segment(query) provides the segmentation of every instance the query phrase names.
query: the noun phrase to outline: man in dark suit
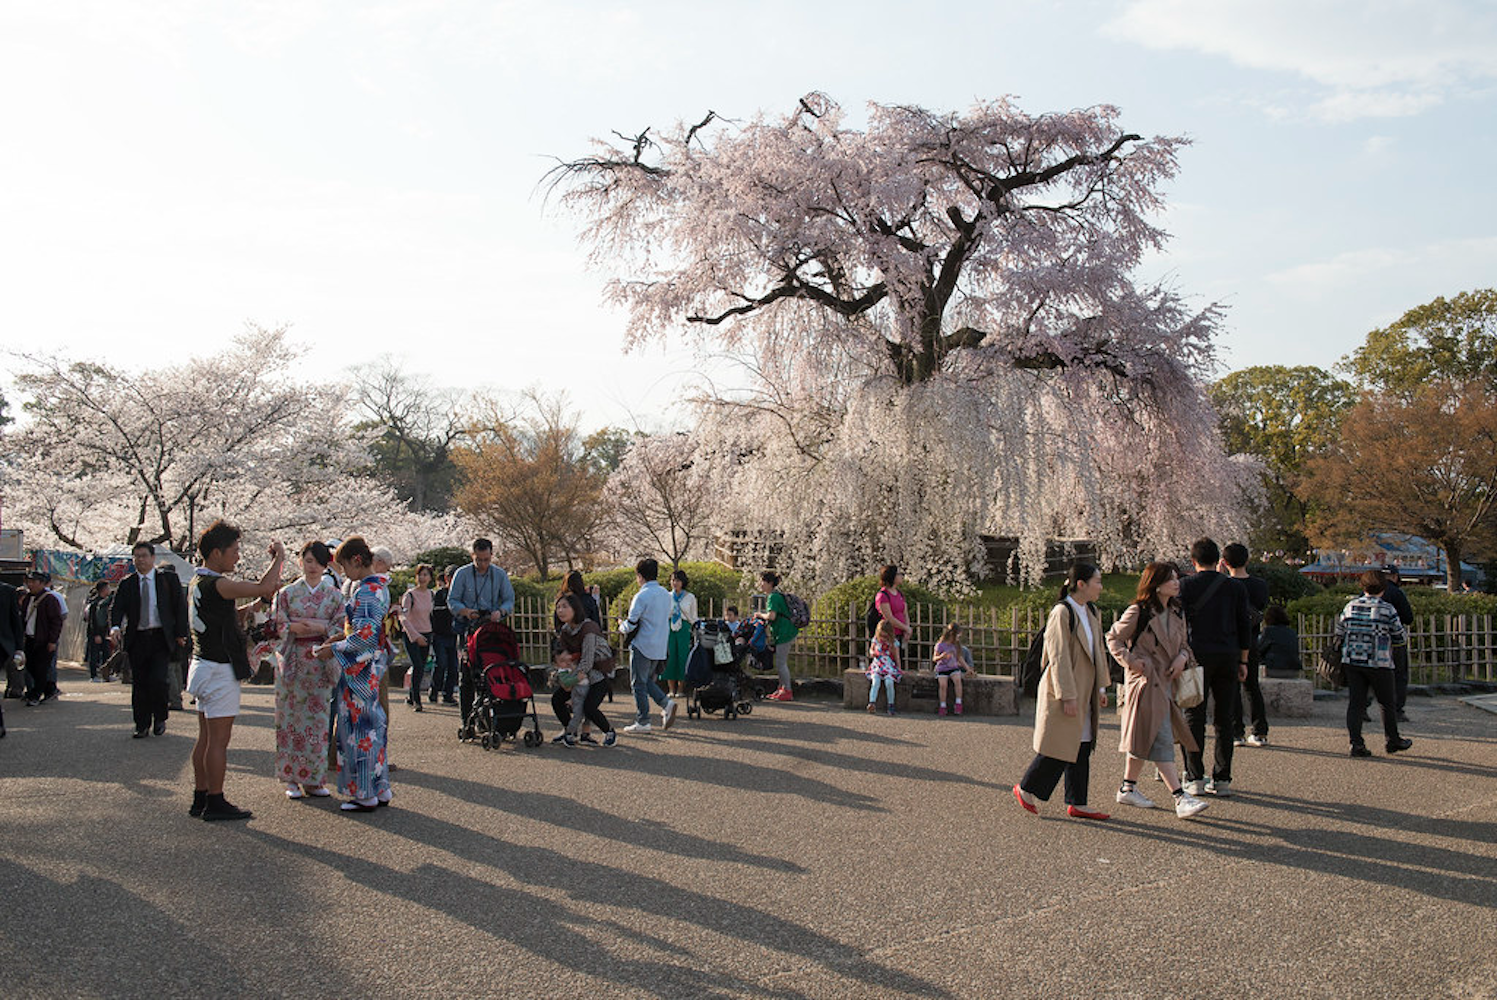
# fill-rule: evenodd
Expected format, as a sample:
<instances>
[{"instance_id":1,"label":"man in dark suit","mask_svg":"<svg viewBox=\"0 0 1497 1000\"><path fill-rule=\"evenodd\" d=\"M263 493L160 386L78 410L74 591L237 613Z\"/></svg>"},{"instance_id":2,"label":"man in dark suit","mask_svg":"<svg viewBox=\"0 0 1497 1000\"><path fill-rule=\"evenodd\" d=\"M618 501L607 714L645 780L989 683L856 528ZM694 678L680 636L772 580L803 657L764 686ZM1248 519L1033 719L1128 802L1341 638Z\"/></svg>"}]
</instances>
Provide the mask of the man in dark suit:
<instances>
[{"instance_id":1,"label":"man in dark suit","mask_svg":"<svg viewBox=\"0 0 1497 1000\"><path fill-rule=\"evenodd\" d=\"M17 651L22 649L24 635L17 588L7 583L0 582L0 662L5 665L8 687L12 659ZM3 707L0 707L0 738L4 737L6 731L4 724ZM8 696L12 693L8 690L4 693Z\"/></svg>"},{"instance_id":2,"label":"man in dark suit","mask_svg":"<svg viewBox=\"0 0 1497 1000\"><path fill-rule=\"evenodd\" d=\"M136 572L121 582L110 612L111 642L118 645L122 639L133 677L132 701L135 729L133 738L144 738L150 730L157 735L164 735L168 713L169 682L168 673L172 660L189 639L189 623L184 590L173 569L155 567L155 547L142 541L134 546L132 552Z\"/></svg>"}]
</instances>

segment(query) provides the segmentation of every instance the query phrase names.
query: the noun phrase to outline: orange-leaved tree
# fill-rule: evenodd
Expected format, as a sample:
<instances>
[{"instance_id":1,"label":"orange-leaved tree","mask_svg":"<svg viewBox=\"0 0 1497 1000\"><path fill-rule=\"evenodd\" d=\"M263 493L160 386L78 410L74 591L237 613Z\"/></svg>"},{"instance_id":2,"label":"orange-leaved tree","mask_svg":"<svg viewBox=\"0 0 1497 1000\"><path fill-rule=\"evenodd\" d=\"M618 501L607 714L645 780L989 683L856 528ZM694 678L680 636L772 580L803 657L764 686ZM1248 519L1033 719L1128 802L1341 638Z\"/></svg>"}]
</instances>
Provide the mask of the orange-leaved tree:
<instances>
[{"instance_id":1,"label":"orange-leaved tree","mask_svg":"<svg viewBox=\"0 0 1497 1000\"><path fill-rule=\"evenodd\" d=\"M1432 382L1410 395L1369 394L1345 416L1338 441L1328 452L1309 461L1301 491L1318 502L1311 524L1313 537L1326 544L1355 542L1378 530L1415 534L1439 547L1448 559L1447 579L1452 589L1459 588L1461 560L1469 555L1491 553L1497 546L1497 394L1481 380L1464 383Z\"/></svg>"}]
</instances>

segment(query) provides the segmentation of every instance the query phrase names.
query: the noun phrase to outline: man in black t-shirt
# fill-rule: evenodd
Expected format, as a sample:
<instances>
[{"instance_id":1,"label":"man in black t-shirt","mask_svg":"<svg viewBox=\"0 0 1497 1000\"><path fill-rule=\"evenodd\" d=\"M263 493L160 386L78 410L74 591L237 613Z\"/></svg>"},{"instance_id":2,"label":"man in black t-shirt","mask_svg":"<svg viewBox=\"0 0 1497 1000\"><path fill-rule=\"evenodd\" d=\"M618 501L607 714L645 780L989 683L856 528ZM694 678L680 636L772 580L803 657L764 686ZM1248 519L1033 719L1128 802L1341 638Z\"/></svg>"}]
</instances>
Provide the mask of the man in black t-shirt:
<instances>
[{"instance_id":1,"label":"man in black t-shirt","mask_svg":"<svg viewBox=\"0 0 1497 1000\"><path fill-rule=\"evenodd\" d=\"M1194 797L1204 793L1226 796L1231 794L1233 748L1232 707L1238 684L1246 678L1250 639L1246 592L1244 588L1216 570L1221 558L1219 546L1207 537L1192 544L1191 557L1196 572L1182 581L1180 595L1190 630L1190 644L1197 663L1202 667L1207 698L1184 713L1199 750L1186 752L1186 791ZM1209 783L1204 774L1205 730L1208 704L1212 706L1215 738L1214 767Z\"/></svg>"},{"instance_id":2,"label":"man in black t-shirt","mask_svg":"<svg viewBox=\"0 0 1497 1000\"><path fill-rule=\"evenodd\" d=\"M1247 677L1235 693L1233 717L1235 746L1249 745L1259 747L1268 745L1268 727L1265 704L1260 684L1257 647L1262 621L1270 599L1269 586L1265 580L1249 575L1246 569L1250 553L1241 543L1231 543L1224 548L1220 571L1232 577L1235 583L1244 589L1247 601L1250 632L1250 643ZM1253 728L1251 736L1246 734L1244 715L1243 694L1244 688L1247 694Z\"/></svg>"},{"instance_id":3,"label":"man in black t-shirt","mask_svg":"<svg viewBox=\"0 0 1497 1000\"><path fill-rule=\"evenodd\" d=\"M192 754L194 793L189 815L208 821L250 819L251 813L227 802L223 793L226 770L226 752L240 705L240 684L248 674L247 651L236 618L235 600L251 598L273 599L279 586L285 551L280 541L270 545L271 564L258 583L229 579L240 558L240 529L221 521L215 521L199 538L198 549L203 561L190 587L189 613L194 648L186 689L195 699L199 722L198 738ZM243 672L236 671L235 662L243 659Z\"/></svg>"}]
</instances>

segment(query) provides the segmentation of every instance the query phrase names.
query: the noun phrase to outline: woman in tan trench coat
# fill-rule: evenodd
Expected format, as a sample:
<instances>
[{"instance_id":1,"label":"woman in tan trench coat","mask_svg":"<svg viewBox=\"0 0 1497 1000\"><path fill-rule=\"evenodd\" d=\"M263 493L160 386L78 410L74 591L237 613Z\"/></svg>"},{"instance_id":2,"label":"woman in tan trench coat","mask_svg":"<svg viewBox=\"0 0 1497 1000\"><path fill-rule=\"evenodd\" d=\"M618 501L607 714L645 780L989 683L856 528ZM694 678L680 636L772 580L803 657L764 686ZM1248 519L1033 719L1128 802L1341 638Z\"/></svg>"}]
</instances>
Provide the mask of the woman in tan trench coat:
<instances>
[{"instance_id":1,"label":"woman in tan trench coat","mask_svg":"<svg viewBox=\"0 0 1497 1000\"><path fill-rule=\"evenodd\" d=\"M1174 680L1193 663L1185 621L1177 599L1181 584L1177 568L1168 562L1150 562L1140 579L1136 599L1108 632L1106 639L1110 653L1126 670L1120 710L1121 732L1120 748L1126 755L1124 779L1115 799L1120 803L1150 809L1155 804L1139 791L1136 783L1147 761L1156 764L1173 797L1177 817L1190 818L1208 806L1182 790L1176 766L1174 744L1179 741L1189 752L1197 748L1183 714L1173 700Z\"/></svg>"},{"instance_id":2,"label":"woman in tan trench coat","mask_svg":"<svg viewBox=\"0 0 1497 1000\"><path fill-rule=\"evenodd\" d=\"M1088 563L1075 563L1046 624L1034 741L1036 756L1012 792L1024 810L1037 814L1036 800L1047 801L1063 774L1068 816L1104 820L1109 815L1088 808L1089 757L1098 732L1101 708L1106 704L1105 688L1110 682L1099 615L1091 606L1103 588L1100 571Z\"/></svg>"}]
</instances>

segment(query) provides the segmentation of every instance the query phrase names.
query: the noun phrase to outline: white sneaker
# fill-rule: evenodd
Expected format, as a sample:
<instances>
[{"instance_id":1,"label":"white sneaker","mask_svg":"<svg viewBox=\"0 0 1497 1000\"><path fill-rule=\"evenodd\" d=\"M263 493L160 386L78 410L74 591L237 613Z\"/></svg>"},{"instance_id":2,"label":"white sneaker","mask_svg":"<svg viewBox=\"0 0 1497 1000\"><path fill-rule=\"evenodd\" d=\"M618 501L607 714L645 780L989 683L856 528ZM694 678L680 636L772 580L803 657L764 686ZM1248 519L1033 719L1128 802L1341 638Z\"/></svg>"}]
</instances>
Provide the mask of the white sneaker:
<instances>
[{"instance_id":1,"label":"white sneaker","mask_svg":"<svg viewBox=\"0 0 1497 1000\"><path fill-rule=\"evenodd\" d=\"M1183 783L1183 788L1187 796L1198 796L1205 793L1207 785L1204 780L1191 780Z\"/></svg>"},{"instance_id":2,"label":"white sneaker","mask_svg":"<svg viewBox=\"0 0 1497 1000\"><path fill-rule=\"evenodd\" d=\"M1182 819L1187 819L1193 817L1209 807L1209 803L1196 798L1188 792L1179 797L1175 803L1176 816Z\"/></svg>"},{"instance_id":3,"label":"white sneaker","mask_svg":"<svg viewBox=\"0 0 1497 1000\"><path fill-rule=\"evenodd\" d=\"M1246 737L1246 742L1248 746L1257 747L1265 747L1269 745L1269 739L1265 736L1260 736L1253 734Z\"/></svg>"},{"instance_id":4,"label":"white sneaker","mask_svg":"<svg viewBox=\"0 0 1497 1000\"><path fill-rule=\"evenodd\" d=\"M680 706L678 701L674 699L668 699L663 714L662 725L661 727L663 731L669 729L675 720Z\"/></svg>"},{"instance_id":5,"label":"white sneaker","mask_svg":"<svg viewBox=\"0 0 1497 1000\"><path fill-rule=\"evenodd\" d=\"M1152 809L1156 804L1134 788L1125 792L1120 789L1116 794L1116 801L1121 804L1125 804L1144 809Z\"/></svg>"},{"instance_id":6,"label":"white sneaker","mask_svg":"<svg viewBox=\"0 0 1497 1000\"><path fill-rule=\"evenodd\" d=\"M1219 797L1231 797L1231 782L1224 780L1217 781L1213 779L1207 783L1205 791L1209 794Z\"/></svg>"},{"instance_id":7,"label":"white sneaker","mask_svg":"<svg viewBox=\"0 0 1497 1000\"><path fill-rule=\"evenodd\" d=\"M649 733L653 730L651 726L648 722L643 723L633 723L623 728L623 732L632 734Z\"/></svg>"}]
</instances>

